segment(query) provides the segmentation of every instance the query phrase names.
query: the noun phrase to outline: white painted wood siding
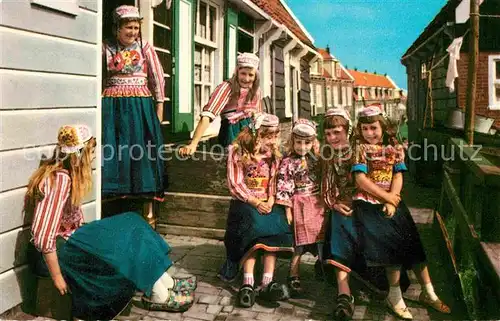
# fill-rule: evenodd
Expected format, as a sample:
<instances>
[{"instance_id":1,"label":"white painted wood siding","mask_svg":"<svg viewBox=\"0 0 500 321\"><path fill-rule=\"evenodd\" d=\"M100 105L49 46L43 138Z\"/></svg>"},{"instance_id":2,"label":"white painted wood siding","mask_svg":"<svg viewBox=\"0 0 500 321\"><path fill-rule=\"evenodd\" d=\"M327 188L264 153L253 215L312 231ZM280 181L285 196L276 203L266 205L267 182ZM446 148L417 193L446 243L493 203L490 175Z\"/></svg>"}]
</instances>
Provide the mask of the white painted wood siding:
<instances>
[{"instance_id":1,"label":"white painted wood siding","mask_svg":"<svg viewBox=\"0 0 500 321\"><path fill-rule=\"evenodd\" d=\"M62 124L87 123L98 137L100 129L100 86L101 16L102 0L74 0L79 8L69 14L38 5L30 0L8 0L0 2L0 195L0 280L0 314L19 304L32 292L27 289L32 278L26 265L26 248L31 237L30 228L31 219L23 215L23 199L29 177L38 166L42 156L51 156L55 145L57 130ZM96 169L93 174L95 184L92 191L85 199L83 208L86 222L99 217L95 200L100 195Z\"/></svg>"}]
</instances>

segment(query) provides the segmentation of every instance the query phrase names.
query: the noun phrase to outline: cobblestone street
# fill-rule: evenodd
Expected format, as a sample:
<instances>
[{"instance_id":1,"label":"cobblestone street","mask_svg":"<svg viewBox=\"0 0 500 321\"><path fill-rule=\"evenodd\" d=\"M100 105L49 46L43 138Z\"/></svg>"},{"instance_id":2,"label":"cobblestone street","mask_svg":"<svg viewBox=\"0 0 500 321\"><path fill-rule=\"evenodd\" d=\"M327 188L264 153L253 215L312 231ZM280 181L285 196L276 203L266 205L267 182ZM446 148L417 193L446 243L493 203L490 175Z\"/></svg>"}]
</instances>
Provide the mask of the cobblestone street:
<instances>
[{"instance_id":1,"label":"cobblestone street","mask_svg":"<svg viewBox=\"0 0 500 321\"><path fill-rule=\"evenodd\" d=\"M172 275L178 277L190 275L198 276L198 286L194 305L185 313L172 313L148 311L141 308L140 296L135 297L129 315L118 317L123 320L139 320L226 321L267 320L271 321L318 320L332 320L331 314L336 293L336 285L316 278L314 268L315 258L308 254L303 257L301 268L301 278L306 292L303 298L290 300L272 305L267 302L257 302L251 309L243 309L235 306L236 295L241 281L237 280L228 285L217 278L216 274L224 259L225 251L223 242L216 240L184 236L166 235L165 238L172 248L171 257L175 263L168 272ZM413 273L410 273L411 285L405 294L406 302L409 306L415 320L462 320L467 318L462 301L456 297L451 274L441 253L443 246L437 237L433 225L433 212L431 208L437 194L436 190L420 189L409 182L404 197L419 228L428 257L430 271L437 294L452 307L453 315L444 315L429 309L415 302L420 292L420 287ZM383 298L378 297L359 285L354 285L355 305L354 320L397 320L383 304ZM275 279L280 282L285 282L288 271L288 261L279 258ZM32 319L27 315L20 313L9 318L16 319ZM262 276L256 272L256 284Z\"/></svg>"}]
</instances>

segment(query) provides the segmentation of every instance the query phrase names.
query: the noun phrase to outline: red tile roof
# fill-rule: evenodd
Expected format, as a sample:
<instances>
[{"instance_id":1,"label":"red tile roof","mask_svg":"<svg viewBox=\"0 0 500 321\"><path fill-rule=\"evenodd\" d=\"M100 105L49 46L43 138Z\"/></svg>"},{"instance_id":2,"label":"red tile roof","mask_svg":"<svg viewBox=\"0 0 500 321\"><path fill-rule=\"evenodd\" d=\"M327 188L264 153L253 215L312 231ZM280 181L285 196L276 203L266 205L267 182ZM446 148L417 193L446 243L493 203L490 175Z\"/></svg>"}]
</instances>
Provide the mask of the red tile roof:
<instances>
[{"instance_id":1,"label":"red tile roof","mask_svg":"<svg viewBox=\"0 0 500 321\"><path fill-rule=\"evenodd\" d=\"M263 10L275 20L280 23L287 27L293 34L305 44L310 46L314 48L313 44L306 34L304 33L299 25L296 20L292 17L288 11L283 5L280 0L252 0L253 4L254 3Z\"/></svg>"},{"instance_id":2,"label":"red tile roof","mask_svg":"<svg viewBox=\"0 0 500 321\"><path fill-rule=\"evenodd\" d=\"M348 70L351 75L353 76L354 80L354 86L378 87L387 88L396 88L393 84L386 76L370 73L361 72L353 70Z\"/></svg>"},{"instance_id":3,"label":"red tile roof","mask_svg":"<svg viewBox=\"0 0 500 321\"><path fill-rule=\"evenodd\" d=\"M332 77L329 72L325 69L323 67L323 77L328 78L332 78Z\"/></svg>"},{"instance_id":4,"label":"red tile roof","mask_svg":"<svg viewBox=\"0 0 500 321\"><path fill-rule=\"evenodd\" d=\"M333 56L324 49L321 48L317 48L317 50L322 56L324 60L329 60L333 59Z\"/></svg>"},{"instance_id":5,"label":"red tile roof","mask_svg":"<svg viewBox=\"0 0 500 321\"><path fill-rule=\"evenodd\" d=\"M346 73L344 69L341 69L341 75L340 79L347 80L352 80L350 76Z\"/></svg>"}]
</instances>

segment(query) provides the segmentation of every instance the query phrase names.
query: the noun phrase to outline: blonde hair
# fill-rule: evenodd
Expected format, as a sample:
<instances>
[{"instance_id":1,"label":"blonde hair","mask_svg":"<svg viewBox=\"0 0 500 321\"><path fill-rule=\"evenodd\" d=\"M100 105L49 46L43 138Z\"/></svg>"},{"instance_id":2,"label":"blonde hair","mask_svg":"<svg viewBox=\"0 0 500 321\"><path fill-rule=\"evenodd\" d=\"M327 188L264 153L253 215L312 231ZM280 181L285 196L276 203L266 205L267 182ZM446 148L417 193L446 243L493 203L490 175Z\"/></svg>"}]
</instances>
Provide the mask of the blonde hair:
<instances>
[{"instance_id":1,"label":"blonde hair","mask_svg":"<svg viewBox=\"0 0 500 321\"><path fill-rule=\"evenodd\" d=\"M303 139L308 141L312 141L313 144L311 149L315 157L319 157L320 155L320 144L316 136L306 137L302 137L297 135L293 133L291 133L289 138L285 145L285 150L286 154L290 155L294 153L295 153L294 146L296 138L297 139Z\"/></svg>"},{"instance_id":2,"label":"blonde hair","mask_svg":"<svg viewBox=\"0 0 500 321\"><path fill-rule=\"evenodd\" d=\"M275 134L279 134L279 128L277 129L274 127L261 126L256 132L254 136L250 129L251 128L246 127L241 131L233 143L235 150L241 154L243 162L246 162L255 160L255 155L259 152L257 149L259 146L260 140ZM282 157L282 156L279 150L279 140L273 146L271 152L273 161Z\"/></svg>"},{"instance_id":3,"label":"blonde hair","mask_svg":"<svg viewBox=\"0 0 500 321\"><path fill-rule=\"evenodd\" d=\"M232 76L228 81L231 87L231 93L230 102L233 103L239 99L241 86L239 85L238 76L239 70L244 68L251 69L255 70L255 78L251 87L246 97L246 103L247 103L253 100L260 88L260 79L258 70L250 67L243 67L237 66Z\"/></svg>"},{"instance_id":4,"label":"blonde hair","mask_svg":"<svg viewBox=\"0 0 500 321\"><path fill-rule=\"evenodd\" d=\"M61 152L59 146L55 149L52 157L46 160L42 160L42 164L32 175L29 180L26 194L26 198L35 201L41 194L40 185L49 177L52 186L57 172L63 170L67 170L71 179L71 204L74 206L80 206L84 197L91 189L92 185L92 152L96 145L95 138L92 138L81 151L81 156L77 153L67 154Z\"/></svg>"}]
</instances>

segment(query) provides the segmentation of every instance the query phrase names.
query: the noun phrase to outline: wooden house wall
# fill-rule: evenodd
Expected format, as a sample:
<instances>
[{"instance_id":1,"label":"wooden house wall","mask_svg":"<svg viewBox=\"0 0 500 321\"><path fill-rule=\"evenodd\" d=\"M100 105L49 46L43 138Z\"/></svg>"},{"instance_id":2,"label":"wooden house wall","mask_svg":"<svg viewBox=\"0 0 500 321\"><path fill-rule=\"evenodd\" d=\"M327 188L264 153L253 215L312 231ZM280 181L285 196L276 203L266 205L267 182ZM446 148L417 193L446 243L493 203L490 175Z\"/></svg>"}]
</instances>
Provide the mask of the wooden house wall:
<instances>
[{"instance_id":1,"label":"wooden house wall","mask_svg":"<svg viewBox=\"0 0 500 321\"><path fill-rule=\"evenodd\" d=\"M0 133L0 309L1 313L31 298L33 278L27 267L26 249L31 237L30 228L31 218L23 214L23 200L30 175L38 168L41 158L50 156L55 146L58 127L67 124L83 123L89 125L92 131L96 134L100 92L99 67L101 49L100 40L101 3L97 0L73 1L64 5L48 1L46 6L37 5L29 0L3 1L0 12L0 35L2 50L2 58L0 64L0 116L1 122ZM86 221L94 220L97 215L95 199L96 187L84 201L83 209ZM61 12L66 8L71 12Z\"/></svg>"}]
</instances>

